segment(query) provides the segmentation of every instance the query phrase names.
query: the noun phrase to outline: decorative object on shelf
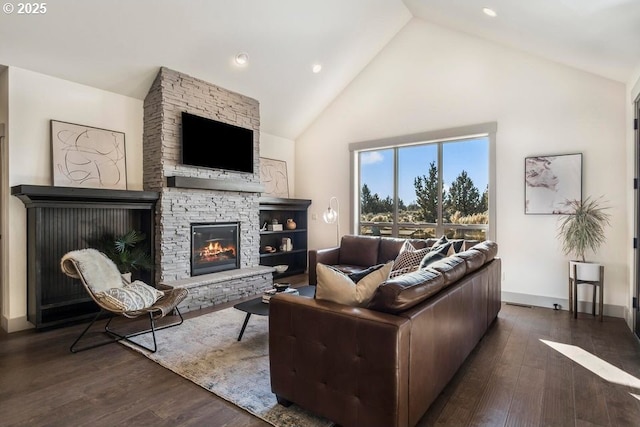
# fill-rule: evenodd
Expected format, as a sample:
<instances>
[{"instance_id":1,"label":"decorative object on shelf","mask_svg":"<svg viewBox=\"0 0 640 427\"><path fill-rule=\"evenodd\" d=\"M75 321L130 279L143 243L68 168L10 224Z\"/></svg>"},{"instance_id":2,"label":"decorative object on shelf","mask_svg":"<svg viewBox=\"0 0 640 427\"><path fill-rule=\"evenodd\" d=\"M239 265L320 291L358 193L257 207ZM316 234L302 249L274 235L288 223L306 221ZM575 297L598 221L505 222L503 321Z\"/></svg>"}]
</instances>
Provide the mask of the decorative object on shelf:
<instances>
[{"instance_id":1,"label":"decorative object on shelf","mask_svg":"<svg viewBox=\"0 0 640 427\"><path fill-rule=\"evenodd\" d=\"M290 218L286 220L286 228L289 230L295 230L297 226L296 222L292 219Z\"/></svg>"},{"instance_id":2,"label":"decorative object on shelf","mask_svg":"<svg viewBox=\"0 0 640 427\"><path fill-rule=\"evenodd\" d=\"M266 253L272 253L276 252L276 248L272 246L267 245L263 247L263 252Z\"/></svg>"},{"instance_id":3,"label":"decorative object on shelf","mask_svg":"<svg viewBox=\"0 0 640 427\"><path fill-rule=\"evenodd\" d=\"M283 231L283 225L279 223L277 219L273 219L271 222L271 224L268 224L267 227L268 231Z\"/></svg>"},{"instance_id":4,"label":"decorative object on shelf","mask_svg":"<svg viewBox=\"0 0 640 427\"><path fill-rule=\"evenodd\" d=\"M289 198L288 181L287 166L285 161L260 157L260 181L265 186L265 190L263 194L274 197Z\"/></svg>"},{"instance_id":5,"label":"decorative object on shelf","mask_svg":"<svg viewBox=\"0 0 640 427\"><path fill-rule=\"evenodd\" d=\"M127 190L125 138L125 133L115 131L51 120L52 166L54 186L65 186Z\"/></svg>"},{"instance_id":6,"label":"decorative object on shelf","mask_svg":"<svg viewBox=\"0 0 640 427\"><path fill-rule=\"evenodd\" d=\"M571 207L566 201L582 200L582 153L574 154L527 157L525 161L525 214L571 214Z\"/></svg>"},{"instance_id":7,"label":"decorative object on shelf","mask_svg":"<svg viewBox=\"0 0 640 427\"><path fill-rule=\"evenodd\" d=\"M293 250L293 245L291 239L287 237L283 238L282 239L280 249L281 251L286 252Z\"/></svg>"},{"instance_id":8,"label":"decorative object on shelf","mask_svg":"<svg viewBox=\"0 0 640 427\"><path fill-rule=\"evenodd\" d=\"M276 271L276 272L280 274L285 272L289 267L288 265L275 265L274 268Z\"/></svg>"},{"instance_id":9,"label":"decorative object on shelf","mask_svg":"<svg viewBox=\"0 0 640 427\"><path fill-rule=\"evenodd\" d=\"M332 196L329 201L329 205L327 211L325 211L323 215L323 219L325 223L330 224L336 223L336 232L337 240L336 244L340 243L339 218L339 202L336 196ZM335 202L335 210L332 206L332 202Z\"/></svg>"},{"instance_id":10,"label":"decorative object on shelf","mask_svg":"<svg viewBox=\"0 0 640 427\"><path fill-rule=\"evenodd\" d=\"M259 231L267 231L268 222L267 224L266 220L262 226Z\"/></svg>"}]
</instances>

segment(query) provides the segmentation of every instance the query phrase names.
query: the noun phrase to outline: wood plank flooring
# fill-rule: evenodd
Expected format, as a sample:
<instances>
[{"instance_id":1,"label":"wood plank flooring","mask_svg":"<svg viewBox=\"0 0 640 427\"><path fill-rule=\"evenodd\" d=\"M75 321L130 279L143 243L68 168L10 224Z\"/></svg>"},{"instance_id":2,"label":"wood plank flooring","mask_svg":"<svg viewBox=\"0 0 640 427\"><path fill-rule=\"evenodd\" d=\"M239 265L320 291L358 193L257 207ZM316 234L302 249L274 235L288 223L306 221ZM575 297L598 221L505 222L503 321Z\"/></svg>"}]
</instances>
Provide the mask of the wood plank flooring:
<instances>
[{"instance_id":1,"label":"wood plank flooring","mask_svg":"<svg viewBox=\"0 0 640 427\"><path fill-rule=\"evenodd\" d=\"M566 312L543 308L527 308L503 304L500 316L418 425L426 426L640 426L640 401L630 393L640 394L640 390L608 382L540 341L544 339L578 346L640 379L640 345L621 319L605 317L603 324L589 314L581 314L576 321ZM43 332L26 331L12 334L0 333L0 426L113 426L118 425L145 426L268 426L264 422L127 348L114 344L74 354L67 349L85 325L74 326ZM186 317L193 317L213 309L188 313Z\"/></svg>"}]
</instances>

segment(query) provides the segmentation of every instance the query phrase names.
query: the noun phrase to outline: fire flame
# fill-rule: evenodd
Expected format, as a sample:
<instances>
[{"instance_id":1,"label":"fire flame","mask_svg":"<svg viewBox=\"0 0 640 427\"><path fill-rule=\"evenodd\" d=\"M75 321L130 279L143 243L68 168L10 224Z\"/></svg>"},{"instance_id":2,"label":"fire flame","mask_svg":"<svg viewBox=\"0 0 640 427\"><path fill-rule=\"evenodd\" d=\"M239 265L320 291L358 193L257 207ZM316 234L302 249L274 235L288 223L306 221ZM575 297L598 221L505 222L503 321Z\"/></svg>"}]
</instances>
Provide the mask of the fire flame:
<instances>
[{"instance_id":1,"label":"fire flame","mask_svg":"<svg viewBox=\"0 0 640 427\"><path fill-rule=\"evenodd\" d=\"M210 242L199 250L198 253L200 260L204 262L212 262L223 259L227 259L232 258L236 256L236 249L234 245L228 245L224 246L220 244L217 240L216 242Z\"/></svg>"}]
</instances>

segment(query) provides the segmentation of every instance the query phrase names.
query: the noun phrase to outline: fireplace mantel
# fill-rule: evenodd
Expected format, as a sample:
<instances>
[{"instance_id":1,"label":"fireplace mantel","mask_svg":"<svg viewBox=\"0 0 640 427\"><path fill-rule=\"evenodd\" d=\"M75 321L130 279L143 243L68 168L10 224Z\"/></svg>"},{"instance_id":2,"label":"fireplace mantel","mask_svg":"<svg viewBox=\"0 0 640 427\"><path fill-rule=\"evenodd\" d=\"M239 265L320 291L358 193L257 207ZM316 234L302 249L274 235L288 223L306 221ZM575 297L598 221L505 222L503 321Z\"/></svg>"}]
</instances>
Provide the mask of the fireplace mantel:
<instances>
[{"instance_id":1,"label":"fireplace mantel","mask_svg":"<svg viewBox=\"0 0 640 427\"><path fill-rule=\"evenodd\" d=\"M265 187L261 184L232 179L219 179L205 178L174 176L169 176L167 179L167 187L174 188L184 188L210 190L229 191L256 193L261 193L265 191Z\"/></svg>"},{"instance_id":2,"label":"fireplace mantel","mask_svg":"<svg viewBox=\"0 0 640 427\"><path fill-rule=\"evenodd\" d=\"M149 203L154 204L157 200L159 196L157 192L149 191L137 191L71 187L61 187L41 185L31 185L24 184L11 187L11 194L19 198L28 207L39 202L84 202L119 203Z\"/></svg>"}]
</instances>

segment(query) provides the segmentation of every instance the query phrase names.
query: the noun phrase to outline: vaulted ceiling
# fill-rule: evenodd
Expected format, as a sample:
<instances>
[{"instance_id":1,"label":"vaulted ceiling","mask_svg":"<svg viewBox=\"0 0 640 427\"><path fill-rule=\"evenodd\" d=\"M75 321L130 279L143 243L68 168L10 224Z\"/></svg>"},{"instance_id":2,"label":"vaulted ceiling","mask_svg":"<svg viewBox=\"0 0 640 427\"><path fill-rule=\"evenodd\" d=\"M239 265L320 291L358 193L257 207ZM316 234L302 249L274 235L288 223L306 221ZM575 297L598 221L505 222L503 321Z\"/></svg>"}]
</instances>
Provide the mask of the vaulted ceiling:
<instances>
[{"instance_id":1,"label":"vaulted ceiling","mask_svg":"<svg viewBox=\"0 0 640 427\"><path fill-rule=\"evenodd\" d=\"M312 1L290 0L136 0L57 0L46 4L46 13L35 15L0 12L0 65L15 66L133 97L143 99L160 66L167 67L257 99L261 109L261 130L271 134L294 140L411 19L421 19L531 53L621 82L627 82L640 67L640 0L537 0L533 1L491 0L481 4L474 0L332 0ZM236 66L233 59L240 52L248 53L249 63L243 67ZM498 17L491 18L482 13L482 6L493 7ZM321 72L313 73L311 67L316 64L323 66Z\"/></svg>"}]
</instances>

